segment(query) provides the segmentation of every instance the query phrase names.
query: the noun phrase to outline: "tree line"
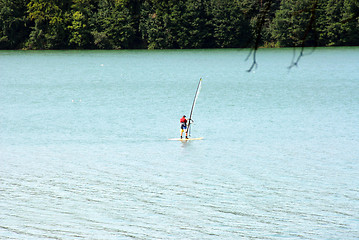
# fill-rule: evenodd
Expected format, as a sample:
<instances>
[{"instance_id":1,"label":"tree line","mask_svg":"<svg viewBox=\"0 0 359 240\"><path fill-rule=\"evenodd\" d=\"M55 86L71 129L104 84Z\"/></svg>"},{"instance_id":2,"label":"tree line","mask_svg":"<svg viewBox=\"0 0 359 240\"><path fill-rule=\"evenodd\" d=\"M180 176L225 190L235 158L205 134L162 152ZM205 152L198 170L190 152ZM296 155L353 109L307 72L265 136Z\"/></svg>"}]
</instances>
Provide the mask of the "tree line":
<instances>
[{"instance_id":1,"label":"tree line","mask_svg":"<svg viewBox=\"0 0 359 240\"><path fill-rule=\"evenodd\" d=\"M359 0L353 0L0 0L0 49L181 49L211 48L278 47L311 46L344 46L359 45Z\"/></svg>"}]
</instances>

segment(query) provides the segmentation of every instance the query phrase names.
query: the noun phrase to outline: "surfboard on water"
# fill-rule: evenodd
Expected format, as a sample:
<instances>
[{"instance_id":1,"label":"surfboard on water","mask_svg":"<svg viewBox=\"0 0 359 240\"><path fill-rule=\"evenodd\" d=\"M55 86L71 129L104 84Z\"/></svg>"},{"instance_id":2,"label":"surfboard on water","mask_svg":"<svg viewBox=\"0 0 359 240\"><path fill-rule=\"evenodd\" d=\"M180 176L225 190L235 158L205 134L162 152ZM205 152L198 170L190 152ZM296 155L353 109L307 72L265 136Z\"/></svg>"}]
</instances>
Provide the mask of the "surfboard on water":
<instances>
[{"instance_id":1,"label":"surfboard on water","mask_svg":"<svg viewBox=\"0 0 359 240\"><path fill-rule=\"evenodd\" d=\"M187 141L198 140L202 140L203 138L204 137L200 137L198 138L187 138L189 139L184 138L180 139L182 138L173 138L167 140L178 141Z\"/></svg>"}]
</instances>

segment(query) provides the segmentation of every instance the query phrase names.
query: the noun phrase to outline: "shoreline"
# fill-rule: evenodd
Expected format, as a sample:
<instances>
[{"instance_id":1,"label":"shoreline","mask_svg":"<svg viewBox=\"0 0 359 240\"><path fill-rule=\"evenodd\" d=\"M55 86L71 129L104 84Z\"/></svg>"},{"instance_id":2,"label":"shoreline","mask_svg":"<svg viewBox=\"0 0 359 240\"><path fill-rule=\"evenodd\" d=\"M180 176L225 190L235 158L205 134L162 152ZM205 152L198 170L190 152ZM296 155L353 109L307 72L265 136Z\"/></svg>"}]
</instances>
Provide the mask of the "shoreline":
<instances>
[{"instance_id":1,"label":"shoreline","mask_svg":"<svg viewBox=\"0 0 359 240\"><path fill-rule=\"evenodd\" d=\"M136 50L153 51L174 50L183 50L187 51L190 50L200 50L198 51L205 50L239 50L254 49L250 47L245 47L247 48L177 48L155 49L139 48L123 49L89 49L91 48L85 49L71 49L67 48L61 49L12 49L0 49L0 51L123 51ZM342 45L340 46L305 46L304 49L326 48L334 48L359 47L359 45ZM261 46L256 50L261 49L293 49L293 48L297 49L301 49L303 47L271 47Z\"/></svg>"}]
</instances>

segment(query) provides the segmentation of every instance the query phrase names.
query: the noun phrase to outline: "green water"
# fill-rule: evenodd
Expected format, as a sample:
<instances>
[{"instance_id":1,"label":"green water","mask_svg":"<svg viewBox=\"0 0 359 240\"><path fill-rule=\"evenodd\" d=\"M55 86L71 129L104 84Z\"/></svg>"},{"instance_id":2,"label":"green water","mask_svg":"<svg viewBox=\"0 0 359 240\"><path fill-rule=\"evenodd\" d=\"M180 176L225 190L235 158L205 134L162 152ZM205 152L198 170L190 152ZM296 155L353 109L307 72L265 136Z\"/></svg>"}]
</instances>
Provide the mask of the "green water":
<instances>
[{"instance_id":1,"label":"green water","mask_svg":"<svg viewBox=\"0 0 359 240\"><path fill-rule=\"evenodd\" d=\"M298 67L288 70L293 54L292 49L262 49L257 54L258 68L250 73L246 72L252 63L246 60L248 50L91 51L0 51L0 239L265 239L356 239L359 234L359 162L359 48L349 48L320 48L302 58ZM203 137L204 140L185 143L166 140L180 136L179 121L183 114L189 115L198 80L203 77L202 87L193 116L192 137Z\"/></svg>"}]
</instances>

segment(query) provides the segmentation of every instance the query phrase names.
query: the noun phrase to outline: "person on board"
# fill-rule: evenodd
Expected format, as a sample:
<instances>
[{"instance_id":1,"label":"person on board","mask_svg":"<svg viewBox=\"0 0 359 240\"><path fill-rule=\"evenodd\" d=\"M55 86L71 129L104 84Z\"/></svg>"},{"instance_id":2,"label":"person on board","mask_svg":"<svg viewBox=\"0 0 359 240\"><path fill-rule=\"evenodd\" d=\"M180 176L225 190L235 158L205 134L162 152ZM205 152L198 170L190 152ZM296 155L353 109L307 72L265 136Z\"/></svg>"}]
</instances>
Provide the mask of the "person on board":
<instances>
[{"instance_id":1,"label":"person on board","mask_svg":"<svg viewBox=\"0 0 359 240\"><path fill-rule=\"evenodd\" d=\"M186 131L185 136L186 134L186 139L188 139L187 130L186 132L187 128L187 120L185 115L182 115L184 116L180 119L181 127L181 140L183 137L183 132Z\"/></svg>"}]
</instances>

